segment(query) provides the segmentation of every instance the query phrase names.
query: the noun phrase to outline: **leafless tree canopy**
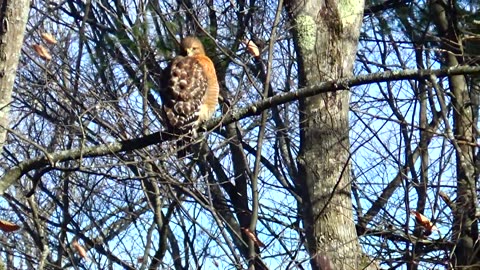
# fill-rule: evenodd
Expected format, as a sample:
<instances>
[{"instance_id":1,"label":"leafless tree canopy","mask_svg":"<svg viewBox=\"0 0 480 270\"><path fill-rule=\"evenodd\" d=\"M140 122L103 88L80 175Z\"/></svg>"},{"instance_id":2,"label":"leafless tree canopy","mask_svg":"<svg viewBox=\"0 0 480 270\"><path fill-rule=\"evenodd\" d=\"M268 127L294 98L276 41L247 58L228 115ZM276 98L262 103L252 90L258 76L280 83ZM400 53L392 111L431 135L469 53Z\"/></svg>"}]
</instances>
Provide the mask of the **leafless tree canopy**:
<instances>
[{"instance_id":1,"label":"leafless tree canopy","mask_svg":"<svg viewBox=\"0 0 480 270\"><path fill-rule=\"evenodd\" d=\"M358 7L352 1L188 0L88 0L84 1L40 0L32 1L9 110L8 136L0 157L0 242L0 269L430 269L474 269L480 265L477 186L479 171L478 109L480 102L480 6L476 1L458 0L409 1L405 0L371 0ZM179 39L188 35L199 36L216 67L221 93L215 119L204 124L185 158L178 158L177 137L166 132L160 97L162 71L179 51ZM348 17L363 19L360 33ZM22 227L10 233L7 221ZM39 46L47 51L51 58L38 52ZM261 54L256 54L249 45L255 44ZM324 123L331 123L333 128L325 129ZM358 262L353 266L345 256Z\"/></svg>"}]
</instances>

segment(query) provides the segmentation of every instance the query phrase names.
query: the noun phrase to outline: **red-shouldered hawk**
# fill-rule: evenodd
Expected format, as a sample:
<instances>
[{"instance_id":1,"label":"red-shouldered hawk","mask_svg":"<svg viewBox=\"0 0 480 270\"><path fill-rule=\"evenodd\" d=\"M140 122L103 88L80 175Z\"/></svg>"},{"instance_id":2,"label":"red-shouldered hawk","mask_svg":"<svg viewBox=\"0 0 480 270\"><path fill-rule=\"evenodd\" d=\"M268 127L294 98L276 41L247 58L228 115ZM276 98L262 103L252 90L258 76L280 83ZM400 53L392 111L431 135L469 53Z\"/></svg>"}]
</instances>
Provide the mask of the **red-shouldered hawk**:
<instances>
[{"instance_id":1,"label":"red-shouldered hawk","mask_svg":"<svg viewBox=\"0 0 480 270\"><path fill-rule=\"evenodd\" d=\"M192 132L194 136L196 130L201 123L211 118L216 108L218 102L219 88L215 69L212 60L206 56L204 48L200 40L194 37L185 37L181 43L182 49L185 56L179 56L174 59L166 70L165 77L165 85L161 93L165 114L169 125L173 132L179 134L184 134Z\"/></svg>"}]
</instances>

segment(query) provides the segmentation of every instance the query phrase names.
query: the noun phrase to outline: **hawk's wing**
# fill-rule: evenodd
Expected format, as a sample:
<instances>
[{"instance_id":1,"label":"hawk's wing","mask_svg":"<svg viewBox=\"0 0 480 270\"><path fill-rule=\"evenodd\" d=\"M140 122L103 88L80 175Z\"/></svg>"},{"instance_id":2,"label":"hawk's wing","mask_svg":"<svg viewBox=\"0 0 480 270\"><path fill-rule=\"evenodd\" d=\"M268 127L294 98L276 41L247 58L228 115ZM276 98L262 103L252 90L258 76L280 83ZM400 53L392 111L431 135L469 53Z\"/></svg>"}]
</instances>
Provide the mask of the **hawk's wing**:
<instances>
[{"instance_id":1,"label":"hawk's wing","mask_svg":"<svg viewBox=\"0 0 480 270\"><path fill-rule=\"evenodd\" d=\"M166 71L166 84L162 92L163 105L167 119L171 127L180 131L187 131L195 125L198 119L201 107L204 102L204 97L208 87L208 81L203 69L199 62L194 57L176 57Z\"/></svg>"},{"instance_id":2,"label":"hawk's wing","mask_svg":"<svg viewBox=\"0 0 480 270\"><path fill-rule=\"evenodd\" d=\"M192 57L194 57L198 62L202 68L205 75L207 79L207 84L208 86L204 96L203 104L202 104L199 115L199 121L202 122L207 120L211 118L215 111L218 103L219 90L219 86L214 65L211 59L204 55L196 55Z\"/></svg>"}]
</instances>

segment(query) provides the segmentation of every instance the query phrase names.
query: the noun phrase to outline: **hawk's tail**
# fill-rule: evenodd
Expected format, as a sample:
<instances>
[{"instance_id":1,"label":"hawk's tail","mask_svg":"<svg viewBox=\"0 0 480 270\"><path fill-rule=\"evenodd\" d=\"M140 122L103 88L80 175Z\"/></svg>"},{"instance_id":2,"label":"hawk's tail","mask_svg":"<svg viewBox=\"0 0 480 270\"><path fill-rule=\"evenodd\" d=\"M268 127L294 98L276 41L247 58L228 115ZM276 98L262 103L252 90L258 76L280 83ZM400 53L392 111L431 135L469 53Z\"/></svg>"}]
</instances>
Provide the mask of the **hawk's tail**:
<instances>
[{"instance_id":1,"label":"hawk's tail","mask_svg":"<svg viewBox=\"0 0 480 270\"><path fill-rule=\"evenodd\" d=\"M200 142L197 142L197 136L196 132L189 132L185 134L179 135L176 145L177 158L183 158L187 157L187 155L191 154L195 154L195 149L198 147L194 147Z\"/></svg>"}]
</instances>

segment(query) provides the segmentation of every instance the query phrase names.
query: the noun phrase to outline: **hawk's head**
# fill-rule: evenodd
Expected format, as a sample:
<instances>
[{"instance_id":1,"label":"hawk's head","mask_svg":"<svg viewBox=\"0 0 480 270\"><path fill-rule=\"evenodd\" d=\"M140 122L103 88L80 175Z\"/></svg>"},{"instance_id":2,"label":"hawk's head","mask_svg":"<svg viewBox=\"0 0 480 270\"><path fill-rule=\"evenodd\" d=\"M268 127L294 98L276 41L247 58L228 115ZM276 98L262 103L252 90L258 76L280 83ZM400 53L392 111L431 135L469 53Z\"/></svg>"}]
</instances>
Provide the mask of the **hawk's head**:
<instances>
[{"instance_id":1,"label":"hawk's head","mask_svg":"<svg viewBox=\"0 0 480 270\"><path fill-rule=\"evenodd\" d=\"M205 51L203 46L201 42L198 38L190 36L185 38L184 38L181 43L182 48L184 52L188 56L201 55L205 55Z\"/></svg>"}]
</instances>

